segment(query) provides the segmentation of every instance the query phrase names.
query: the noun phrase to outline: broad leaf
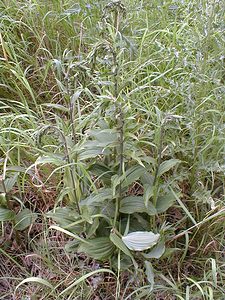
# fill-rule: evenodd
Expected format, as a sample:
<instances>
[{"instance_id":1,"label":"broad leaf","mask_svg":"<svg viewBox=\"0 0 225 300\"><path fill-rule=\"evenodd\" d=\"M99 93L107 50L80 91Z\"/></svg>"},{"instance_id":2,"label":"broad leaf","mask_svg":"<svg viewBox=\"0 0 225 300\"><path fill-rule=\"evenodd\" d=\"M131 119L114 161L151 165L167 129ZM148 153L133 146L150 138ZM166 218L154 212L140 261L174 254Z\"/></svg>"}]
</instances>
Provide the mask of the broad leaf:
<instances>
[{"instance_id":1,"label":"broad leaf","mask_svg":"<svg viewBox=\"0 0 225 300\"><path fill-rule=\"evenodd\" d=\"M15 218L15 213L12 211L6 208L0 208L0 222L12 220Z\"/></svg>"},{"instance_id":2,"label":"broad leaf","mask_svg":"<svg viewBox=\"0 0 225 300\"><path fill-rule=\"evenodd\" d=\"M39 164L52 164L58 166L59 166L63 165L64 161L64 157L63 156L58 154L59 155L55 154L52 154L48 156L42 156L37 159L35 163L36 165Z\"/></svg>"},{"instance_id":3,"label":"broad leaf","mask_svg":"<svg viewBox=\"0 0 225 300\"><path fill-rule=\"evenodd\" d=\"M158 241L160 237L160 235L159 234L155 234L152 232L136 231L138 232L133 232L128 234L128 235L122 237L122 240L127 247L131 250L138 251L142 251L150 248L154 246Z\"/></svg>"},{"instance_id":4,"label":"broad leaf","mask_svg":"<svg viewBox=\"0 0 225 300\"><path fill-rule=\"evenodd\" d=\"M85 199L80 201L80 204L81 206L86 205L88 206L93 205L97 203L101 202L101 203L108 199L112 199L113 198L112 193L112 189L108 188L101 188L103 189L99 189L98 194L94 194L94 193L90 195L90 196Z\"/></svg>"},{"instance_id":5,"label":"broad leaf","mask_svg":"<svg viewBox=\"0 0 225 300\"><path fill-rule=\"evenodd\" d=\"M18 213L15 218L15 229L18 230L23 230L30 226L35 220L37 217L37 215L30 210L26 208L25 208Z\"/></svg>"},{"instance_id":6,"label":"broad leaf","mask_svg":"<svg viewBox=\"0 0 225 300\"><path fill-rule=\"evenodd\" d=\"M120 203L120 212L122 213L131 214L136 212L141 213L142 213L146 212L146 208L144 204L144 201L142 196L130 196L123 198Z\"/></svg>"},{"instance_id":7,"label":"broad leaf","mask_svg":"<svg viewBox=\"0 0 225 300\"><path fill-rule=\"evenodd\" d=\"M146 171L147 170L143 167L139 165L136 165L126 170L125 174L121 177L122 188L124 188L128 186L140 178Z\"/></svg>"},{"instance_id":8,"label":"broad leaf","mask_svg":"<svg viewBox=\"0 0 225 300\"><path fill-rule=\"evenodd\" d=\"M115 245L112 243L108 237L98 237L100 238L96 238L88 240L88 244L84 243L81 243L78 249L78 252L83 252L92 257L95 259L101 260L108 259L113 253L115 249Z\"/></svg>"},{"instance_id":9,"label":"broad leaf","mask_svg":"<svg viewBox=\"0 0 225 300\"><path fill-rule=\"evenodd\" d=\"M129 214L138 213L146 213L150 215L156 215L157 213L156 209L155 208L152 203L152 202L149 201L148 203L148 207L145 206L144 200L142 196L129 196L124 198L123 198L120 203L120 212L123 213Z\"/></svg>"},{"instance_id":10,"label":"broad leaf","mask_svg":"<svg viewBox=\"0 0 225 300\"><path fill-rule=\"evenodd\" d=\"M103 149L103 148L98 146L98 142L94 141L91 141L93 142L88 145L89 147L86 148L81 151L78 156L79 160L83 160L95 157L99 155L106 155L110 153L107 149Z\"/></svg>"},{"instance_id":11,"label":"broad leaf","mask_svg":"<svg viewBox=\"0 0 225 300\"><path fill-rule=\"evenodd\" d=\"M15 175L11 177L6 179L5 180L4 182L7 194L9 192L10 192L17 181L17 180L19 173L15 173L17 174L13 174Z\"/></svg>"},{"instance_id":12,"label":"broad leaf","mask_svg":"<svg viewBox=\"0 0 225 300\"><path fill-rule=\"evenodd\" d=\"M110 185L111 183L111 177L116 174L110 169L110 168L103 164L99 163L95 163L89 167L89 171L91 171L94 175L98 176L100 180L102 180L105 184Z\"/></svg>"},{"instance_id":13,"label":"broad leaf","mask_svg":"<svg viewBox=\"0 0 225 300\"><path fill-rule=\"evenodd\" d=\"M143 256L146 258L151 259L149 258L154 258L158 259L164 254L165 250L165 243L164 241L160 241L149 253L143 253Z\"/></svg>"},{"instance_id":14,"label":"broad leaf","mask_svg":"<svg viewBox=\"0 0 225 300\"><path fill-rule=\"evenodd\" d=\"M118 133L116 129L104 129L100 130L92 130L90 134L98 141L99 146L104 147L109 146L107 145L113 144L118 142Z\"/></svg>"},{"instance_id":15,"label":"broad leaf","mask_svg":"<svg viewBox=\"0 0 225 300\"><path fill-rule=\"evenodd\" d=\"M172 206L175 201L175 199L172 193L168 193L168 194L161 196L159 196L157 200L156 207L158 213L162 213L166 211L166 210Z\"/></svg>"},{"instance_id":16,"label":"broad leaf","mask_svg":"<svg viewBox=\"0 0 225 300\"><path fill-rule=\"evenodd\" d=\"M166 161L165 161L160 164L157 176L159 177L163 175L164 173L168 171L172 168L177 164L180 163L180 160L176 159L171 159Z\"/></svg>"}]
</instances>

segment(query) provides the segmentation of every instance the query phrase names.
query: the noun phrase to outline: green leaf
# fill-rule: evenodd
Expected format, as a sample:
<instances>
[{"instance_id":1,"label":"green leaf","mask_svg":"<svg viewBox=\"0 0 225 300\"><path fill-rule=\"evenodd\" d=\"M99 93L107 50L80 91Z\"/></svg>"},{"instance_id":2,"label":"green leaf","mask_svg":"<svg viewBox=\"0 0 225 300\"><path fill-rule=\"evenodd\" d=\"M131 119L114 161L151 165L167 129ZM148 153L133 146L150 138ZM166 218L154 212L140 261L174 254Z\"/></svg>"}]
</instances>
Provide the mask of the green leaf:
<instances>
[{"instance_id":1,"label":"green leaf","mask_svg":"<svg viewBox=\"0 0 225 300\"><path fill-rule=\"evenodd\" d=\"M15 218L15 214L14 211L12 211L6 208L0 208L0 220L1 222L6 221L13 220Z\"/></svg>"},{"instance_id":2,"label":"green leaf","mask_svg":"<svg viewBox=\"0 0 225 300\"><path fill-rule=\"evenodd\" d=\"M99 177L99 179L103 181L106 185L110 185L111 183L111 177L116 174L110 169L110 168L103 164L99 163L95 163L89 167L89 171L93 173L95 175Z\"/></svg>"},{"instance_id":3,"label":"green leaf","mask_svg":"<svg viewBox=\"0 0 225 300\"><path fill-rule=\"evenodd\" d=\"M144 196L143 194L144 202L145 206L148 207L149 201L152 196L153 196L154 192L154 186L152 185L144 185Z\"/></svg>"},{"instance_id":4,"label":"green leaf","mask_svg":"<svg viewBox=\"0 0 225 300\"><path fill-rule=\"evenodd\" d=\"M66 227L70 229L70 230L74 230L77 232L79 232L83 230L83 227L81 223L82 221L79 215L75 210L68 207L59 207L52 211L49 212L45 215L49 218L51 218L61 226L61 227L66 228Z\"/></svg>"},{"instance_id":5,"label":"green leaf","mask_svg":"<svg viewBox=\"0 0 225 300\"><path fill-rule=\"evenodd\" d=\"M10 192L17 181L17 180L19 173L15 173L17 174L13 174L15 175L11 177L6 179L5 180L4 182L7 194L9 192Z\"/></svg>"},{"instance_id":6,"label":"green leaf","mask_svg":"<svg viewBox=\"0 0 225 300\"><path fill-rule=\"evenodd\" d=\"M109 269L100 269L96 270L84 275L78 279L76 280L72 283L64 290L58 295L60 296L65 293L67 292L74 287L84 281L88 278L96 274L101 273L109 273L115 276L116 276L114 272Z\"/></svg>"},{"instance_id":7,"label":"green leaf","mask_svg":"<svg viewBox=\"0 0 225 300\"><path fill-rule=\"evenodd\" d=\"M53 154L49 156L45 155L47 156L42 156L37 159L35 164L37 165L38 164L52 164L58 166L64 165L62 164L64 163L63 156L61 155Z\"/></svg>"},{"instance_id":8,"label":"green leaf","mask_svg":"<svg viewBox=\"0 0 225 300\"><path fill-rule=\"evenodd\" d=\"M159 177L163 175L164 173L168 171L172 168L177 164L181 162L180 160L176 159L171 159L166 161L165 161L160 164L157 176Z\"/></svg>"},{"instance_id":9,"label":"green leaf","mask_svg":"<svg viewBox=\"0 0 225 300\"><path fill-rule=\"evenodd\" d=\"M26 208L25 208L18 213L15 218L15 227L13 227L17 230L21 230L21 231L25 229L31 225L35 220L37 217L37 215L30 210Z\"/></svg>"},{"instance_id":10,"label":"green leaf","mask_svg":"<svg viewBox=\"0 0 225 300\"><path fill-rule=\"evenodd\" d=\"M68 112L68 108L63 105L51 103L45 103L41 105L44 106L55 109L59 110L66 113Z\"/></svg>"},{"instance_id":11,"label":"green leaf","mask_svg":"<svg viewBox=\"0 0 225 300\"><path fill-rule=\"evenodd\" d=\"M161 196L159 196L157 200L156 207L158 213L162 213L166 211L166 210L172 206L175 201L175 198L172 193L168 193L168 194Z\"/></svg>"},{"instance_id":12,"label":"green leaf","mask_svg":"<svg viewBox=\"0 0 225 300\"><path fill-rule=\"evenodd\" d=\"M144 204L144 201L142 196L130 196L123 198L120 203L120 210L118 210L122 213L131 214L137 212L142 213L146 212L146 208Z\"/></svg>"},{"instance_id":13,"label":"green leaf","mask_svg":"<svg viewBox=\"0 0 225 300\"><path fill-rule=\"evenodd\" d=\"M76 234L73 233L58 226L53 225L48 229L54 229L63 233L81 242L89 244L88 241L87 241L84 239L80 237Z\"/></svg>"},{"instance_id":14,"label":"green leaf","mask_svg":"<svg viewBox=\"0 0 225 300\"><path fill-rule=\"evenodd\" d=\"M136 231L138 232L133 232L128 234L128 235L122 237L122 240L127 247L131 250L138 251L142 251L150 248L154 246L158 241L160 237L160 234L155 234L152 232Z\"/></svg>"},{"instance_id":15,"label":"green leaf","mask_svg":"<svg viewBox=\"0 0 225 300\"><path fill-rule=\"evenodd\" d=\"M111 232L110 235L110 239L116 247L120 249L122 252L128 256L133 260L133 257L131 253L122 240L115 232Z\"/></svg>"},{"instance_id":16,"label":"green leaf","mask_svg":"<svg viewBox=\"0 0 225 300\"><path fill-rule=\"evenodd\" d=\"M7 207L7 202L6 193L2 192L4 193L0 193L0 207L3 207L1 206L6 207Z\"/></svg>"},{"instance_id":17,"label":"green leaf","mask_svg":"<svg viewBox=\"0 0 225 300\"><path fill-rule=\"evenodd\" d=\"M144 200L142 196L130 196L123 198L120 203L120 210L118 210L122 213L130 214L137 213L147 213L150 215L156 215L157 213L157 212L154 206L150 201L148 204L148 209L145 205Z\"/></svg>"},{"instance_id":18,"label":"green leaf","mask_svg":"<svg viewBox=\"0 0 225 300\"><path fill-rule=\"evenodd\" d=\"M26 283L37 283L45 286L53 290L54 288L48 281L39 277L30 277L25 279L16 286L15 291L15 293L17 289L22 285Z\"/></svg>"},{"instance_id":19,"label":"green leaf","mask_svg":"<svg viewBox=\"0 0 225 300\"><path fill-rule=\"evenodd\" d=\"M88 197L87 198L80 201L80 205L82 206L84 205L88 206L93 205L100 202L101 203L108 199L112 199L113 198L112 193L112 189L110 188L103 188L98 190L98 194L92 194Z\"/></svg>"},{"instance_id":20,"label":"green leaf","mask_svg":"<svg viewBox=\"0 0 225 300\"><path fill-rule=\"evenodd\" d=\"M78 156L79 160L83 160L95 157L99 155L105 155L109 153L101 147L99 147L96 141L92 141L94 142L88 146L91 148L84 149L80 152Z\"/></svg>"},{"instance_id":21,"label":"green leaf","mask_svg":"<svg viewBox=\"0 0 225 300\"><path fill-rule=\"evenodd\" d=\"M96 238L88 240L88 244L82 243L80 245L78 249L78 252L83 252L92 257L95 259L102 260L109 258L113 253L115 249L115 245L112 243L108 237L98 237L100 238Z\"/></svg>"},{"instance_id":22,"label":"green leaf","mask_svg":"<svg viewBox=\"0 0 225 300\"><path fill-rule=\"evenodd\" d=\"M127 170L126 171L124 175L122 175L121 179L121 183L123 189L124 188L128 186L138 180L146 171L147 170L143 167L139 165L134 165L136 166L133 166Z\"/></svg>"},{"instance_id":23,"label":"green leaf","mask_svg":"<svg viewBox=\"0 0 225 300\"><path fill-rule=\"evenodd\" d=\"M159 259L164 253L165 251L165 243L164 241L160 241L149 253L143 253L143 256L148 259L153 258Z\"/></svg>"},{"instance_id":24,"label":"green leaf","mask_svg":"<svg viewBox=\"0 0 225 300\"><path fill-rule=\"evenodd\" d=\"M154 284L154 270L151 263L149 261L145 261L145 265L146 269L145 274L146 272L147 279L151 285L151 289L153 288Z\"/></svg>"},{"instance_id":25,"label":"green leaf","mask_svg":"<svg viewBox=\"0 0 225 300\"><path fill-rule=\"evenodd\" d=\"M101 130L92 130L90 133L91 136L95 138L98 142L99 146L104 147L109 146L107 145L118 143L118 133L116 129L103 129Z\"/></svg>"}]
</instances>

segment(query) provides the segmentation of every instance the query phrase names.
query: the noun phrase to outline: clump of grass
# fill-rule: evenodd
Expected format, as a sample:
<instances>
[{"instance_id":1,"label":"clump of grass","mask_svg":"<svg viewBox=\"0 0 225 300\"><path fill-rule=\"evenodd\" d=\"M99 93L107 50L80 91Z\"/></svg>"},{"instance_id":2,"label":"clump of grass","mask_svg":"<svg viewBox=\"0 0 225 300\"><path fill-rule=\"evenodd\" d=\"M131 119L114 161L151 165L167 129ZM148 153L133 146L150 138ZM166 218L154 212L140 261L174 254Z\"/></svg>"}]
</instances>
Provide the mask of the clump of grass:
<instances>
[{"instance_id":1,"label":"clump of grass","mask_svg":"<svg viewBox=\"0 0 225 300\"><path fill-rule=\"evenodd\" d=\"M17 299L28 296L37 299L155 299L221 299L224 295L224 165L224 40L223 29L224 5L218 1L145 1L116 1L100 3L85 1L66 1L0 1L1 12L0 31L0 162L2 169L0 187L0 219L2 223L1 259L8 262L6 270L1 272L3 299ZM156 239L147 248L139 241L144 231ZM139 238L132 240L135 245L129 249L130 233L139 233Z\"/></svg>"}]
</instances>

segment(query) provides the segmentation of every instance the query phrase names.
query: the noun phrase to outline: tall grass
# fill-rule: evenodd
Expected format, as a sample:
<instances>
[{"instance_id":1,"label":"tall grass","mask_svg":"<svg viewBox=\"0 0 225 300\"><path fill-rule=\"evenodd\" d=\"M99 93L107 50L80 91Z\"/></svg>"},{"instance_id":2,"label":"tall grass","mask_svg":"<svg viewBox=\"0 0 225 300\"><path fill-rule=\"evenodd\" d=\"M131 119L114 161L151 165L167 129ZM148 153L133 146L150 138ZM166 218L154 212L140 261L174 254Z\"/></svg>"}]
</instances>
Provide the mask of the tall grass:
<instances>
[{"instance_id":1,"label":"tall grass","mask_svg":"<svg viewBox=\"0 0 225 300\"><path fill-rule=\"evenodd\" d=\"M7 262L1 270L1 299L45 299L224 299L224 213L225 175L224 100L224 18L225 6L223 2L214 0L176 1L77 1L0 1L0 155L1 175L0 180L1 262ZM132 232L149 233L156 240L146 248L137 240L133 250L127 243Z\"/></svg>"}]
</instances>

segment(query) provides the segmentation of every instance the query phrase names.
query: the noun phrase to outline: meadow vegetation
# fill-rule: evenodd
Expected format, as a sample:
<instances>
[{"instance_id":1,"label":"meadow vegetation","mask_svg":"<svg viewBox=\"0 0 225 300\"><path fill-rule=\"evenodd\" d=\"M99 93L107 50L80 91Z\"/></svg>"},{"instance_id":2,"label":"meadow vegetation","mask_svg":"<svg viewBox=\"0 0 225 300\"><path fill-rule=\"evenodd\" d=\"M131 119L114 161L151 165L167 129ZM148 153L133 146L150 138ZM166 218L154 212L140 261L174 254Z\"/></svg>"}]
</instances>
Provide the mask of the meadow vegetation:
<instances>
[{"instance_id":1,"label":"meadow vegetation","mask_svg":"<svg viewBox=\"0 0 225 300\"><path fill-rule=\"evenodd\" d=\"M1 226L0 249L0 299L118 300L140 299L225 300L225 100L225 40L224 29L225 3L217 0L151 0L98 1L94 0L0 0L0 216Z\"/></svg>"}]
</instances>

